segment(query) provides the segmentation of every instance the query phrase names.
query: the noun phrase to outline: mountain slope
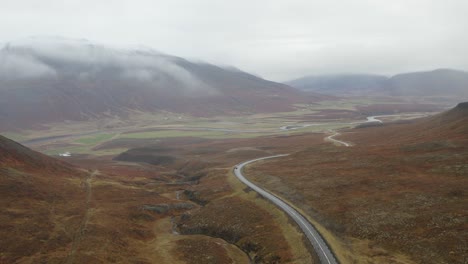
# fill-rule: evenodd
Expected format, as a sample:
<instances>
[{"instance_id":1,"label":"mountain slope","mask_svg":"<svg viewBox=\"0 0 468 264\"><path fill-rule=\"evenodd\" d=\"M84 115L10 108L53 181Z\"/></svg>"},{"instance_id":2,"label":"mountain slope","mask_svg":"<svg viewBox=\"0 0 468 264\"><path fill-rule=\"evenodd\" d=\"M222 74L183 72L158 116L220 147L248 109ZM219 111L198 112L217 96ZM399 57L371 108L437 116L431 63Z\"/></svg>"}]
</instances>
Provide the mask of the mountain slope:
<instances>
[{"instance_id":1,"label":"mountain slope","mask_svg":"<svg viewBox=\"0 0 468 264\"><path fill-rule=\"evenodd\" d=\"M2 251L0 258L0 263L40 262L40 253L48 252L47 260L52 261L57 258L65 258L68 253L67 247L72 243L74 234L80 224L85 208L85 192L79 185L86 174L78 171L65 163L51 158L31 150L0 135L0 205L2 209L0 213L0 247Z\"/></svg>"},{"instance_id":2,"label":"mountain slope","mask_svg":"<svg viewBox=\"0 0 468 264\"><path fill-rule=\"evenodd\" d=\"M385 125L381 127L369 128L372 133L358 133L354 135L349 134L349 140L358 144L380 145L385 144L397 144L401 145L410 144L417 144L431 141L450 145L452 141L458 141L468 143L468 102L464 102L449 110L433 116L414 120L408 124L393 124ZM385 137L385 141L381 140Z\"/></svg>"},{"instance_id":3,"label":"mountain slope","mask_svg":"<svg viewBox=\"0 0 468 264\"><path fill-rule=\"evenodd\" d=\"M44 123L68 120L84 120L117 115L124 118L128 113L137 111L148 112L165 111L190 114L196 116L208 116L224 114L265 112L293 110L292 103L317 101L321 96L306 96L300 91L282 84L271 82L238 70L223 68L205 63L196 63L177 57L167 55L151 50L135 50L110 48L83 40L75 40L56 38L34 38L6 44L0 51L0 129L20 127L31 127Z\"/></svg>"},{"instance_id":4,"label":"mountain slope","mask_svg":"<svg viewBox=\"0 0 468 264\"><path fill-rule=\"evenodd\" d=\"M467 248L459 246L468 240L467 215L468 192L468 103L461 103L456 107L438 115L405 123L384 123L383 126L354 129L342 133L337 139L353 143L352 147L336 146L327 141L312 145L314 135L307 135L309 139L301 139L304 145L304 149L285 157L254 164L245 171L249 178L273 192L289 200L306 214L312 217L340 239L349 249L349 254L337 251L343 263L466 263Z\"/></svg>"},{"instance_id":5,"label":"mountain slope","mask_svg":"<svg viewBox=\"0 0 468 264\"><path fill-rule=\"evenodd\" d=\"M407 133L412 133L414 142L419 142L432 140L455 141L461 140L462 141L468 142L468 101L463 103L460 103L454 108L434 116L420 120L409 126ZM400 133L396 133L397 136Z\"/></svg>"},{"instance_id":6,"label":"mountain slope","mask_svg":"<svg viewBox=\"0 0 468 264\"><path fill-rule=\"evenodd\" d=\"M468 99L468 72L448 69L436 69L438 70L423 72L418 72L399 74L389 78L384 76L376 75L351 74L347 75L311 76L285 82L287 84L302 90L334 95L378 95L409 96L445 96L460 97Z\"/></svg>"},{"instance_id":7,"label":"mountain slope","mask_svg":"<svg viewBox=\"0 0 468 264\"><path fill-rule=\"evenodd\" d=\"M0 135L0 167L6 167L30 171L38 170L44 172L60 171L65 172L69 172L72 170L69 165L65 163L47 156L38 152L33 151L26 147L18 143Z\"/></svg>"}]
</instances>

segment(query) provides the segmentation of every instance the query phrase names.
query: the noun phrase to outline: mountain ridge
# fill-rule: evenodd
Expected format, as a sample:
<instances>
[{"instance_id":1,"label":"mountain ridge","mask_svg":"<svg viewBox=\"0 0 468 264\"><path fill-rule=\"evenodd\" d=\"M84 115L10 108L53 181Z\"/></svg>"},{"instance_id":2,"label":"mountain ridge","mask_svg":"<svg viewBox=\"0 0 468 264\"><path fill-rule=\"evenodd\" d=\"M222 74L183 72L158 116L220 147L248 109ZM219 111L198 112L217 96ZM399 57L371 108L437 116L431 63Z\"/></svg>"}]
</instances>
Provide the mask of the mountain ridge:
<instances>
[{"instance_id":1,"label":"mountain ridge","mask_svg":"<svg viewBox=\"0 0 468 264\"><path fill-rule=\"evenodd\" d=\"M287 84L296 88L306 91L318 92L333 95L381 95L404 96L445 96L447 95L468 97L468 72L454 69L441 68L429 71L420 71L397 74L392 76L379 75L373 74L347 74L308 76L285 82Z\"/></svg>"}]
</instances>

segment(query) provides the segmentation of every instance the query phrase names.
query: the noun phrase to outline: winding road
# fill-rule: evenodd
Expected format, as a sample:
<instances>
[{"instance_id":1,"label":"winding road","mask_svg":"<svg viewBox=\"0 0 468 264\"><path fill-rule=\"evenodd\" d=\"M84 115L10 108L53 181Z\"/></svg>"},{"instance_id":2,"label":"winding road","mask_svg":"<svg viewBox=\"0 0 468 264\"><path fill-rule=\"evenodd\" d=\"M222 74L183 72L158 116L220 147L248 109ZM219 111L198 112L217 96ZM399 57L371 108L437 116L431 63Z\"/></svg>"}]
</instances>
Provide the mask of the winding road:
<instances>
[{"instance_id":1,"label":"winding road","mask_svg":"<svg viewBox=\"0 0 468 264\"><path fill-rule=\"evenodd\" d=\"M316 252L322 264L335 264L339 263L325 241L319 233L308 220L297 211L285 202L276 196L247 180L243 175L242 172L243 167L254 162L273 158L282 157L289 155L290 154L283 154L281 155L277 155L254 159L238 164L234 169L234 173L237 178L242 182L265 198L269 200L277 206L288 214L299 226L306 236L312 245Z\"/></svg>"},{"instance_id":2,"label":"winding road","mask_svg":"<svg viewBox=\"0 0 468 264\"><path fill-rule=\"evenodd\" d=\"M334 139L334 137L339 135L341 134L337 132L331 131L335 133L334 134L327 137L326 138L326 139L336 143L341 144L347 147L350 147L351 145L351 144L340 140Z\"/></svg>"}]
</instances>

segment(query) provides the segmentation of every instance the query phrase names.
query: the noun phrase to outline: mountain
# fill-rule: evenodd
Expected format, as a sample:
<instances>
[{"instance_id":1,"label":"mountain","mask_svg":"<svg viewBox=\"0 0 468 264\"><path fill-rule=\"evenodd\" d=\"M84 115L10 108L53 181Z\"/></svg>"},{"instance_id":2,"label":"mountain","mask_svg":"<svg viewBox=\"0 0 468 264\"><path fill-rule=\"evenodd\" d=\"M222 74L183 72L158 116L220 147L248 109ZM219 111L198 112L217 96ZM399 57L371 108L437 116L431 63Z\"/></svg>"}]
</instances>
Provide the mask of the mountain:
<instances>
[{"instance_id":1,"label":"mountain","mask_svg":"<svg viewBox=\"0 0 468 264\"><path fill-rule=\"evenodd\" d=\"M446 96L448 95L461 96L468 99L468 72L448 69L438 69L427 72L419 72L400 74L396 75L389 79L387 86L391 94L395 95L428 96Z\"/></svg>"},{"instance_id":2,"label":"mountain","mask_svg":"<svg viewBox=\"0 0 468 264\"><path fill-rule=\"evenodd\" d=\"M386 83L389 78L381 75L351 74L344 74L342 75L333 75L313 76L309 76L286 82L289 85L305 91L312 91L325 94L338 95L350 95L357 94L355 95L379 92L383 92Z\"/></svg>"},{"instance_id":3,"label":"mountain","mask_svg":"<svg viewBox=\"0 0 468 264\"><path fill-rule=\"evenodd\" d=\"M286 82L289 85L305 91L310 91L333 95L381 95L404 96L445 96L462 97L468 100L468 72L448 69L438 69L433 71L398 74L392 77L387 77L379 75L351 74L345 75L310 76Z\"/></svg>"},{"instance_id":4,"label":"mountain","mask_svg":"<svg viewBox=\"0 0 468 264\"><path fill-rule=\"evenodd\" d=\"M321 96L306 96L300 91L283 84L271 82L234 68L225 68L210 64L192 62L182 58L168 55L149 49L119 49L96 44L86 40L77 40L61 38L46 38L38 37L5 44L0 51L0 129L32 127L45 123L69 120L85 120L115 115L123 117L134 111L149 112L166 111L201 116L293 110L292 103L317 101Z\"/></svg>"}]
</instances>

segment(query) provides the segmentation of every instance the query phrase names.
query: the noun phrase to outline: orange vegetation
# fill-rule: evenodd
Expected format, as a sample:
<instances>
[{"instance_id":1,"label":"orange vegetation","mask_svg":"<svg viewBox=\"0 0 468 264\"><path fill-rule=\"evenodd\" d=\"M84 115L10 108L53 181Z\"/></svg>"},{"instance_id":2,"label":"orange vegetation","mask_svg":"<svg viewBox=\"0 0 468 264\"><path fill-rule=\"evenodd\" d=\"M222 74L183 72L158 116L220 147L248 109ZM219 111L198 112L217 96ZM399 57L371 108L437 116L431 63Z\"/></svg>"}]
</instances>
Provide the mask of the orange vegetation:
<instances>
[{"instance_id":1,"label":"orange vegetation","mask_svg":"<svg viewBox=\"0 0 468 264\"><path fill-rule=\"evenodd\" d=\"M349 148L332 146L328 144L312 145L288 157L252 165L246 172L249 177L291 201L342 239L345 246L353 255L347 261L407 263L409 258L418 263L464 263L468 254L466 243L468 239L467 209L468 197L467 189L468 183L468 111L465 103L452 110L436 116L416 121L410 124L399 124L352 130L340 139L353 142L357 145ZM366 248L361 246L368 240Z\"/></svg>"}]
</instances>

